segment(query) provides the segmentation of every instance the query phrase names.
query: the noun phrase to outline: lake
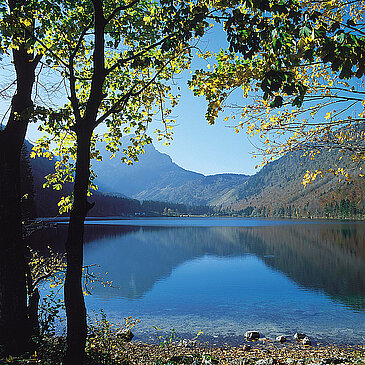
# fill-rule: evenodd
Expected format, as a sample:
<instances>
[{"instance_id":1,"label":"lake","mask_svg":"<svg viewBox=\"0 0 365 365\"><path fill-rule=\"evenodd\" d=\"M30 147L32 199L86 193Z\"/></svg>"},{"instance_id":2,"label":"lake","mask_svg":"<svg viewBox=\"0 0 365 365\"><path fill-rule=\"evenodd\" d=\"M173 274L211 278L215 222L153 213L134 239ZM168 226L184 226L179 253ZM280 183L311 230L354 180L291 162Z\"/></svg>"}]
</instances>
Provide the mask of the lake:
<instances>
[{"instance_id":1,"label":"lake","mask_svg":"<svg viewBox=\"0 0 365 365\"><path fill-rule=\"evenodd\" d=\"M145 340L153 336L153 326L157 326L167 334L173 327L179 336L192 338L200 331L204 332L202 338L211 342L237 344L242 341L245 330L257 330L264 336L272 338L282 334L290 336L297 332L304 332L316 342L359 344L365 341L365 227L363 222L315 221L230 218L158 218L114 219L90 219L86 222L84 263L101 265L97 270L106 280L113 280L113 287L94 286L92 296L85 297L89 315L102 309L112 321L118 321L130 315L142 321L133 330L137 339ZM62 251L66 230L66 222L60 222L57 227L37 232L31 237L32 245L41 249L50 244Z\"/></svg>"}]
</instances>

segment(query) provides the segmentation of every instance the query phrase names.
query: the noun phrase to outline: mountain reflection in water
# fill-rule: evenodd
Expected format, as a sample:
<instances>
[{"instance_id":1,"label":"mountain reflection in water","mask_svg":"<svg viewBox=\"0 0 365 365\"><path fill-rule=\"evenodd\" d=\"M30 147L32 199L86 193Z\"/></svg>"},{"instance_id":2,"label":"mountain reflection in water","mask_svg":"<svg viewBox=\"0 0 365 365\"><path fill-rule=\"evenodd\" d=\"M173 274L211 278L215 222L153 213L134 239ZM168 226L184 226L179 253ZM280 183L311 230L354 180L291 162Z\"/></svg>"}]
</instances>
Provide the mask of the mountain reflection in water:
<instances>
[{"instance_id":1,"label":"mountain reflection in water","mask_svg":"<svg viewBox=\"0 0 365 365\"><path fill-rule=\"evenodd\" d=\"M334 303L338 303L351 313L365 316L365 233L363 224L346 222L342 223L332 223L271 225L243 227L234 226L188 227L190 226L168 227L87 225L85 233L85 251L84 260L86 264L99 264L101 273L108 272L107 279L120 289L110 288L96 285L93 291L93 297L100 299L101 306L111 307L115 312L117 302L122 305L121 299L133 302L135 306L143 305L143 300L151 294L158 283L165 284L166 296L181 302L181 307L171 308L176 315L181 314L183 302L190 308L190 314L199 309L189 307L189 299L179 298L179 286L185 286L181 280L169 286L168 282L171 275L180 267L191 264L190 271L198 270L196 276L186 274L186 280L195 281L191 301L200 293L209 297L217 313L225 306L232 312L242 310L233 308L234 296L241 296L238 302L240 306L250 300L249 290L255 291L252 297L260 297L265 290L269 292L275 286L275 292L271 299L262 298L285 308L288 304L284 286L293 285L303 292L310 293L304 300L313 300L312 307L317 306L313 294L324 295ZM40 247L55 242L60 250L65 234L65 227L60 227L37 233L32 239ZM210 273L213 283L211 289L214 293L207 293L196 281L202 276L202 285L209 286L209 278L204 282L204 270L209 270L210 261L214 262L219 273ZM297 308L291 308L291 315L294 322L296 313L301 317L301 304L297 302ZM196 303L201 306L202 316L205 310L213 312L213 308L204 308L204 298L197 298ZM226 297L226 301L215 303L214 294ZM227 281L224 288L219 287L220 278ZM251 265L243 271L239 271L243 265ZM229 284L231 280L235 285L230 291ZM164 307L163 299L160 298L160 308ZM225 275L233 275L230 279L223 279ZM148 311L152 311L151 299ZM264 280L260 283L260 274ZM264 262L264 269L259 265ZM279 314L272 313L272 318ZM360 332L365 330L361 327Z\"/></svg>"}]
</instances>

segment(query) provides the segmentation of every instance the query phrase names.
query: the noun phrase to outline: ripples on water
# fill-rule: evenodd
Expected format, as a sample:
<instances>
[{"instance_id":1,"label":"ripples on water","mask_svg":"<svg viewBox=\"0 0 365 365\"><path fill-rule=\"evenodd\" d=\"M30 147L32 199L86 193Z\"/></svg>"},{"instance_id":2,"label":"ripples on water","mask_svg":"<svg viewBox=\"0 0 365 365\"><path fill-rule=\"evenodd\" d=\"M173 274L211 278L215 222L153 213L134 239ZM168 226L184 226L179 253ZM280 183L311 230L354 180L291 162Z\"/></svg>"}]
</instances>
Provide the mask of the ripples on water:
<instances>
[{"instance_id":1,"label":"ripples on water","mask_svg":"<svg viewBox=\"0 0 365 365\"><path fill-rule=\"evenodd\" d=\"M89 220L86 227L84 260L86 264L99 264L101 273L109 272L107 277L120 289L95 286L92 296L86 298L89 312L96 311L102 308L112 320L116 321L130 315L142 321L134 330L140 339L152 334L152 326L158 326L166 332L173 328L180 334L193 337L200 329L208 336L220 336L233 343L247 330L256 329L269 338L281 334L290 335L297 331L305 332L317 341L336 343L362 343L365 336L365 264L364 223L247 219L145 219L131 220ZM61 250L65 234L65 225L59 224L58 228L36 233L32 240L40 247L52 243Z\"/></svg>"}]
</instances>

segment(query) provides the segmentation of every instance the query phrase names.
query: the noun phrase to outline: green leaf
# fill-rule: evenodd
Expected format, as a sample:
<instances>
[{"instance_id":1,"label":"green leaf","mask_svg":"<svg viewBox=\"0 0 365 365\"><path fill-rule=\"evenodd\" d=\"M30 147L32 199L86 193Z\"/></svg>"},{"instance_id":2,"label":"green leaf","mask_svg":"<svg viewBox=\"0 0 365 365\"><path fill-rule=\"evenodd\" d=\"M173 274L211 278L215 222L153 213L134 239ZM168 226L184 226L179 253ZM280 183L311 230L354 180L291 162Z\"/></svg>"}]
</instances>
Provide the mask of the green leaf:
<instances>
[{"instance_id":1,"label":"green leaf","mask_svg":"<svg viewBox=\"0 0 365 365\"><path fill-rule=\"evenodd\" d=\"M311 33L311 29L307 26L306 25L304 26L300 29L299 34L302 38L304 36L308 37Z\"/></svg>"},{"instance_id":2,"label":"green leaf","mask_svg":"<svg viewBox=\"0 0 365 365\"><path fill-rule=\"evenodd\" d=\"M292 107L293 106L301 107L303 102L303 99L298 96L297 96L292 103Z\"/></svg>"},{"instance_id":3,"label":"green leaf","mask_svg":"<svg viewBox=\"0 0 365 365\"><path fill-rule=\"evenodd\" d=\"M274 108L277 107L281 107L283 104L283 98L280 96L275 96L275 98L270 104L270 106Z\"/></svg>"}]
</instances>

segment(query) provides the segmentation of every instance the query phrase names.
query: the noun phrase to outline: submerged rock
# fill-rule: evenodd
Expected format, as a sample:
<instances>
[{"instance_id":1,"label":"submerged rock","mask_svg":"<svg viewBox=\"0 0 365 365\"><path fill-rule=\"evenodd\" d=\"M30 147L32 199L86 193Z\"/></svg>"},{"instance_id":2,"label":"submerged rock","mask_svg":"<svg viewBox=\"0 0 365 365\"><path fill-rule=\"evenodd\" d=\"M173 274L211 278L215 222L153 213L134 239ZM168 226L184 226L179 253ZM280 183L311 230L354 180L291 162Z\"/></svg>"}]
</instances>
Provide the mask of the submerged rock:
<instances>
[{"instance_id":1,"label":"submerged rock","mask_svg":"<svg viewBox=\"0 0 365 365\"><path fill-rule=\"evenodd\" d=\"M255 365L273 365L277 363L276 359L272 358L268 358L270 359L264 359L256 361Z\"/></svg>"},{"instance_id":2,"label":"submerged rock","mask_svg":"<svg viewBox=\"0 0 365 365\"><path fill-rule=\"evenodd\" d=\"M281 335L277 337L276 336L276 341L281 343L285 343L287 339L286 338L286 337Z\"/></svg>"},{"instance_id":3,"label":"submerged rock","mask_svg":"<svg viewBox=\"0 0 365 365\"><path fill-rule=\"evenodd\" d=\"M190 365L194 364L194 360L193 356L189 355L183 355L179 356L174 356L169 359L169 363L178 364Z\"/></svg>"},{"instance_id":4,"label":"submerged rock","mask_svg":"<svg viewBox=\"0 0 365 365\"><path fill-rule=\"evenodd\" d=\"M131 330L123 329L120 330L116 332L116 336L120 339L124 341L129 342L133 339L134 335Z\"/></svg>"},{"instance_id":5,"label":"submerged rock","mask_svg":"<svg viewBox=\"0 0 365 365\"><path fill-rule=\"evenodd\" d=\"M311 340L307 337L306 337L302 340L302 344L305 345L309 345L310 347L311 343Z\"/></svg>"},{"instance_id":6,"label":"submerged rock","mask_svg":"<svg viewBox=\"0 0 365 365\"><path fill-rule=\"evenodd\" d=\"M246 331L244 335L247 340L258 340L260 337L260 333L256 331Z\"/></svg>"},{"instance_id":7,"label":"submerged rock","mask_svg":"<svg viewBox=\"0 0 365 365\"><path fill-rule=\"evenodd\" d=\"M298 341L300 341L304 339L306 337L308 337L304 334L302 333L298 333L298 332L294 334L294 339Z\"/></svg>"}]
</instances>

